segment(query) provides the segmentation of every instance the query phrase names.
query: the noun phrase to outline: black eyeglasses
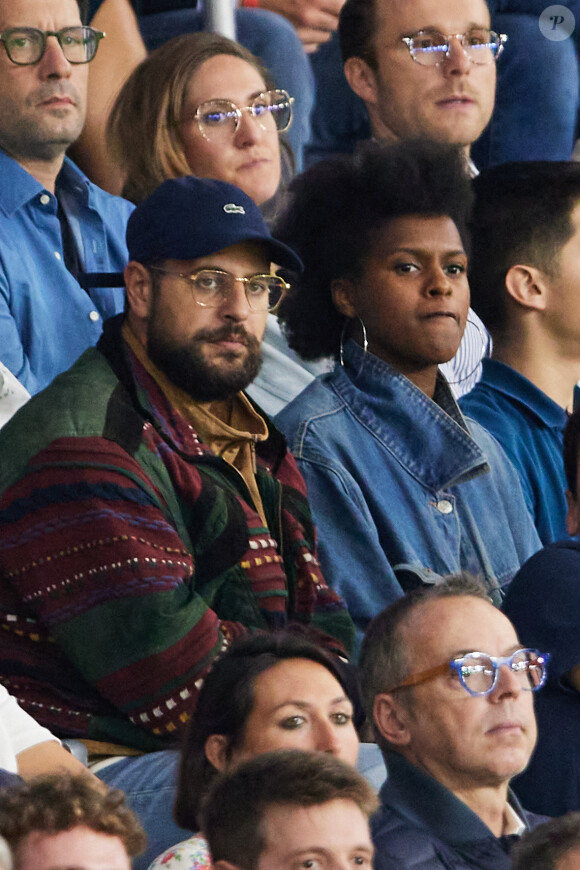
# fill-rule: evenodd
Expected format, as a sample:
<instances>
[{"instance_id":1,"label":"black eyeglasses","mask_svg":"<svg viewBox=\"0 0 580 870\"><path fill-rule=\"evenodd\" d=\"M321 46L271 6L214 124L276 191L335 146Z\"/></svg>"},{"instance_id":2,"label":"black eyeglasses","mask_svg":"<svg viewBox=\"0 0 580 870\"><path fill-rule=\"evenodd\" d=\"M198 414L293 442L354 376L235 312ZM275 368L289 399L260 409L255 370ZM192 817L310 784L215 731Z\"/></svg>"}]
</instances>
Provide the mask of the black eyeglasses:
<instances>
[{"instance_id":1,"label":"black eyeglasses","mask_svg":"<svg viewBox=\"0 0 580 870\"><path fill-rule=\"evenodd\" d=\"M479 652L471 652L429 669L410 675L397 686L386 690L389 693L404 687L417 685L443 675L456 673L462 686L471 696L484 696L490 694L497 685L500 665L507 666L518 679L523 690L538 691L544 684L547 677L547 664L550 658L549 653L541 653L536 649L520 649L508 656L495 657Z\"/></svg>"},{"instance_id":2,"label":"black eyeglasses","mask_svg":"<svg viewBox=\"0 0 580 870\"><path fill-rule=\"evenodd\" d=\"M70 26L57 31L45 31L35 28L11 28L0 33L0 40L3 44L9 60L16 65L33 65L39 62L45 54L48 37L53 37L57 39L66 60L72 64L84 64L92 61L96 54L99 42L105 37L105 33L88 26Z\"/></svg>"}]
</instances>

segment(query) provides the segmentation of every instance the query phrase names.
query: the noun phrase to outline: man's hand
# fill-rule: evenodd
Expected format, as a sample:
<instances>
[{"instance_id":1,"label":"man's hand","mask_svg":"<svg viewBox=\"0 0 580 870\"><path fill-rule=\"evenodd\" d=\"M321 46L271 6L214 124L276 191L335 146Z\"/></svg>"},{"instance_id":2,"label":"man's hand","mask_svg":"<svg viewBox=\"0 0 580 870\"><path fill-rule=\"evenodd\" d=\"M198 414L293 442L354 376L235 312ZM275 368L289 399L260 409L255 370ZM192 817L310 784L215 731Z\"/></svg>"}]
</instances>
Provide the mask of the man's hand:
<instances>
[{"instance_id":1,"label":"man's hand","mask_svg":"<svg viewBox=\"0 0 580 870\"><path fill-rule=\"evenodd\" d=\"M327 41L338 26L338 17L345 0L260 0L260 7L277 13L288 19L295 27L306 52L314 52L320 44Z\"/></svg>"}]
</instances>

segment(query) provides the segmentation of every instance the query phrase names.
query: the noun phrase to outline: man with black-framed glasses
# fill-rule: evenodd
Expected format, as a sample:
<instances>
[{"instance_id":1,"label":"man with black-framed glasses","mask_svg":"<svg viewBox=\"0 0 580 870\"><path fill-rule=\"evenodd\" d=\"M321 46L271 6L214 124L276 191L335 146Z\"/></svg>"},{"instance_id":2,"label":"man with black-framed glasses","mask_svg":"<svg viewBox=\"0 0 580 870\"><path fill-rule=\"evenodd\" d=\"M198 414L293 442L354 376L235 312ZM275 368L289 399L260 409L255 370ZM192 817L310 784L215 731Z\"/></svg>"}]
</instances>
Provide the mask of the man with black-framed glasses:
<instances>
[{"instance_id":1,"label":"man with black-framed glasses","mask_svg":"<svg viewBox=\"0 0 580 870\"><path fill-rule=\"evenodd\" d=\"M510 620L490 603L483 588L470 576L457 576L439 585L415 590L382 612L369 626L363 644L360 662L365 706L387 766L387 780L380 793L381 808L372 822L376 870L433 870L452 867L456 870L509 870L509 850L518 836L543 820L523 810L509 789L510 779L526 767L537 739L532 694L544 685L550 654L522 645Z\"/></svg>"},{"instance_id":2,"label":"man with black-framed glasses","mask_svg":"<svg viewBox=\"0 0 580 870\"><path fill-rule=\"evenodd\" d=\"M46 387L58 373L69 367L86 348L95 344L101 333L103 320L123 310L123 291L109 287L102 273L117 272L128 262L124 237L126 222L134 206L119 197L112 196L94 185L64 154L80 135L86 114L88 66L105 34L83 24L77 0L0 0L0 270L0 359L32 394Z\"/></svg>"}]
</instances>

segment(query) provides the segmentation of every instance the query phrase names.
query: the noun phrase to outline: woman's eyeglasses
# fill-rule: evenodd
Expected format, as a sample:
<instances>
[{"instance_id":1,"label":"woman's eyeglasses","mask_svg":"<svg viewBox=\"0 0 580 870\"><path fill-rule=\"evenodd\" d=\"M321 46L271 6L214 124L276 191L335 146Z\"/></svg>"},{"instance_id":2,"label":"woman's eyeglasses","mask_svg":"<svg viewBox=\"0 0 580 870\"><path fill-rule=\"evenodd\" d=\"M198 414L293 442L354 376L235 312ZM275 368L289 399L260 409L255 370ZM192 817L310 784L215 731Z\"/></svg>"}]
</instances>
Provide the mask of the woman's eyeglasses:
<instances>
[{"instance_id":1,"label":"woman's eyeglasses","mask_svg":"<svg viewBox=\"0 0 580 870\"><path fill-rule=\"evenodd\" d=\"M217 99L204 102L198 106L193 117L185 120L195 120L202 136L208 141L217 142L231 139L235 134L242 120L243 112L248 112L264 131L275 133L286 132L292 121L292 105L294 100L285 90L275 89L258 94L247 106L240 107L228 100Z\"/></svg>"}]
</instances>

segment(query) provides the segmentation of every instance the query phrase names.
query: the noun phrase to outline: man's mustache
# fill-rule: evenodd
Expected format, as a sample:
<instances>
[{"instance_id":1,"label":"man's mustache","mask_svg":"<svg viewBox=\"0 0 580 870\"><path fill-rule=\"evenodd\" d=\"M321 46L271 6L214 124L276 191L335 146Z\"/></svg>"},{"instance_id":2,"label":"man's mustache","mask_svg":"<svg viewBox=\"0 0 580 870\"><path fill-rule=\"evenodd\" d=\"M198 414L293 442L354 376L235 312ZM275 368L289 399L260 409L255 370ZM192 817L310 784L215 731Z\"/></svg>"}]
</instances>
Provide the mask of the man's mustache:
<instances>
[{"instance_id":1,"label":"man's mustache","mask_svg":"<svg viewBox=\"0 0 580 870\"><path fill-rule=\"evenodd\" d=\"M236 340L241 341L252 350L257 350L259 347L259 341L255 336L251 335L241 326L227 326L227 325L214 330L205 329L197 332L194 338L196 342L201 341L217 342L221 341Z\"/></svg>"}]
</instances>

